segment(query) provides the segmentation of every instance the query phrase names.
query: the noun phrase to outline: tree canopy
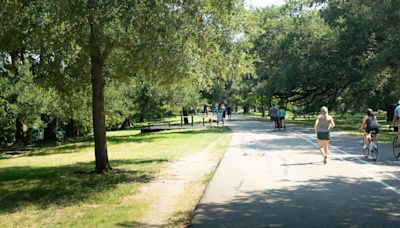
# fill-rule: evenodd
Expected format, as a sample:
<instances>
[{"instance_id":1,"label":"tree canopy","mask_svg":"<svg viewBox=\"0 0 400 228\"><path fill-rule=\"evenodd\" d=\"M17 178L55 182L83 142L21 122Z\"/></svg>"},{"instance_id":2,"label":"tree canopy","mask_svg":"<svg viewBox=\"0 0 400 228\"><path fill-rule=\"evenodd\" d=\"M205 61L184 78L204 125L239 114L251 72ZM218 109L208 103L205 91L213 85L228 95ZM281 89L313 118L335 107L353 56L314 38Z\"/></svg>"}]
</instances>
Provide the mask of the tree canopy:
<instances>
[{"instance_id":1,"label":"tree canopy","mask_svg":"<svg viewBox=\"0 0 400 228\"><path fill-rule=\"evenodd\" d=\"M5 0L0 11L0 125L3 130L0 134L1 145L13 143L29 143L36 139L53 140L57 138L56 131L62 131L65 136L73 137L93 132L95 143L96 171L100 173L111 169L107 156L106 130L129 126L134 122L174 115L190 107L197 109L206 104L224 103L231 107L242 107L246 113L253 107L264 111L272 103L279 103L303 112L312 112L325 105L338 112L360 111L368 107L387 110L400 96L399 55L400 2L392 0L378 2L370 0L291 0L281 7L273 6L261 9L246 8L244 0L195 0L191 1L171 0L110 0L46 1Z\"/></svg>"}]
</instances>

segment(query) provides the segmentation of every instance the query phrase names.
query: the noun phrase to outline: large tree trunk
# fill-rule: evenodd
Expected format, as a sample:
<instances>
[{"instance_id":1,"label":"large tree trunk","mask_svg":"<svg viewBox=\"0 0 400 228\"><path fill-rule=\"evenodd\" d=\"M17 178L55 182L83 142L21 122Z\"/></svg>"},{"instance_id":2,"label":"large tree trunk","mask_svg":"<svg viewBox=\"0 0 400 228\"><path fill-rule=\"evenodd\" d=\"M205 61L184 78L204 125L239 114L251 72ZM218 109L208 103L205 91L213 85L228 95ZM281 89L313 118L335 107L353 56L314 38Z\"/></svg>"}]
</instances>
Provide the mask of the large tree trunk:
<instances>
[{"instance_id":1,"label":"large tree trunk","mask_svg":"<svg viewBox=\"0 0 400 228\"><path fill-rule=\"evenodd\" d=\"M41 116L41 120L46 123L47 126L44 129L44 141L56 141L57 139L56 135L57 125L57 119L55 118L51 120L49 115L43 114Z\"/></svg>"},{"instance_id":2,"label":"large tree trunk","mask_svg":"<svg viewBox=\"0 0 400 228\"><path fill-rule=\"evenodd\" d=\"M248 114L250 110L250 107L248 105L244 105L246 106L243 106L243 112L244 114Z\"/></svg>"},{"instance_id":3,"label":"large tree trunk","mask_svg":"<svg viewBox=\"0 0 400 228\"><path fill-rule=\"evenodd\" d=\"M77 137L79 134L78 125L76 121L72 119L70 119L67 125L65 135L67 137Z\"/></svg>"},{"instance_id":4,"label":"large tree trunk","mask_svg":"<svg viewBox=\"0 0 400 228\"><path fill-rule=\"evenodd\" d=\"M25 141L26 133L24 130L24 128L26 128L19 118L17 117L15 121L15 139L14 143L17 144L19 144ZM12 76L16 77L18 73L18 51L16 50L10 52L11 62L11 73L12 71L14 75ZM12 102L16 102L16 98L15 97L15 101Z\"/></svg>"},{"instance_id":5,"label":"large tree trunk","mask_svg":"<svg viewBox=\"0 0 400 228\"><path fill-rule=\"evenodd\" d=\"M92 56L91 60L92 66L91 72L92 74L93 105L93 123L94 133L95 147L96 169L96 173L102 173L111 170L108 159L107 147L106 140L105 112L104 89L105 83L105 79L103 73L103 60L99 58Z\"/></svg>"},{"instance_id":6,"label":"large tree trunk","mask_svg":"<svg viewBox=\"0 0 400 228\"><path fill-rule=\"evenodd\" d=\"M145 118L143 113L140 113L139 118L139 122L141 123L145 122Z\"/></svg>"},{"instance_id":7,"label":"large tree trunk","mask_svg":"<svg viewBox=\"0 0 400 228\"><path fill-rule=\"evenodd\" d=\"M265 107L263 102L261 102L261 109L262 117L265 117Z\"/></svg>"},{"instance_id":8,"label":"large tree trunk","mask_svg":"<svg viewBox=\"0 0 400 228\"><path fill-rule=\"evenodd\" d=\"M11 70L15 75L15 77L18 72L18 49L15 50L10 52L11 60Z\"/></svg>"},{"instance_id":9,"label":"large tree trunk","mask_svg":"<svg viewBox=\"0 0 400 228\"><path fill-rule=\"evenodd\" d=\"M189 113L187 109L188 108L182 108L182 113L184 117L183 116L184 122L184 124L187 125L189 124L189 120L188 117Z\"/></svg>"},{"instance_id":10,"label":"large tree trunk","mask_svg":"<svg viewBox=\"0 0 400 228\"><path fill-rule=\"evenodd\" d=\"M29 144L28 128L26 124L24 124L18 117L16 120L16 126L15 124L16 129L15 136L15 144L19 144L24 143L25 145Z\"/></svg>"},{"instance_id":11,"label":"large tree trunk","mask_svg":"<svg viewBox=\"0 0 400 228\"><path fill-rule=\"evenodd\" d=\"M132 127L132 120L131 122L132 117L130 115L129 118L128 116L122 124L121 127L122 131L124 129L128 129Z\"/></svg>"},{"instance_id":12,"label":"large tree trunk","mask_svg":"<svg viewBox=\"0 0 400 228\"><path fill-rule=\"evenodd\" d=\"M92 96L93 104L92 103L93 111L93 127L94 131L95 151L96 169L96 173L102 173L111 170L111 166L109 164L106 140L105 112L104 90L105 84L104 68L103 68L106 56L105 54L101 52L101 47L100 43L101 37L101 28L94 22L93 18L89 18L90 27L91 31L90 39L91 53L90 55L91 61L92 93L93 97Z\"/></svg>"}]
</instances>

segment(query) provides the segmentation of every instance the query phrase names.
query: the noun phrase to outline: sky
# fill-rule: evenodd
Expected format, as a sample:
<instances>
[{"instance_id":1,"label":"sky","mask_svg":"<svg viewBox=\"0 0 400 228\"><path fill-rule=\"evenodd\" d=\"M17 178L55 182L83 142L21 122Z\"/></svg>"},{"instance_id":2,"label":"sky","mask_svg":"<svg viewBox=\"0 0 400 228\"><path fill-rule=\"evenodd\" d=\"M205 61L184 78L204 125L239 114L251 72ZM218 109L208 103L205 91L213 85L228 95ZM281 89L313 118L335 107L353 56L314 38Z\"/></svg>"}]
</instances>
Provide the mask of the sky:
<instances>
[{"instance_id":1,"label":"sky","mask_svg":"<svg viewBox=\"0 0 400 228\"><path fill-rule=\"evenodd\" d=\"M279 6L284 4L285 2L285 0L246 0L246 2L253 5L253 6L260 7L264 7L268 6L275 5Z\"/></svg>"}]
</instances>

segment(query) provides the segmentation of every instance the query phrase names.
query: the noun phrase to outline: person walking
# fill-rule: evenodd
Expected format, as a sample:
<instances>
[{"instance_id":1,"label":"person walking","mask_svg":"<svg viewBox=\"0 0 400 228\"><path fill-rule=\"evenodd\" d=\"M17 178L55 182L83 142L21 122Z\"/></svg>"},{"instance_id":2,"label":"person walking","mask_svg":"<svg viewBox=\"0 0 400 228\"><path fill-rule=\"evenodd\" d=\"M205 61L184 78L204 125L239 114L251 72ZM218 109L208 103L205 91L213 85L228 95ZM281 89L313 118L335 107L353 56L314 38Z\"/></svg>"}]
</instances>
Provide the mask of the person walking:
<instances>
[{"instance_id":1,"label":"person walking","mask_svg":"<svg viewBox=\"0 0 400 228\"><path fill-rule=\"evenodd\" d=\"M228 119L230 120L231 119L232 109L229 105L226 110L227 111Z\"/></svg>"},{"instance_id":2,"label":"person walking","mask_svg":"<svg viewBox=\"0 0 400 228\"><path fill-rule=\"evenodd\" d=\"M278 117L278 111L274 104L272 104L271 108L269 110L269 114L271 119L272 125L272 129L275 129L276 123L277 125Z\"/></svg>"},{"instance_id":3,"label":"person walking","mask_svg":"<svg viewBox=\"0 0 400 228\"><path fill-rule=\"evenodd\" d=\"M226 108L223 102L221 105L222 113L223 113L223 117L225 120L226 116Z\"/></svg>"},{"instance_id":4,"label":"person walking","mask_svg":"<svg viewBox=\"0 0 400 228\"><path fill-rule=\"evenodd\" d=\"M285 118L286 112L284 108L283 107L282 105L279 110L279 120L282 128L283 127L285 130Z\"/></svg>"},{"instance_id":5,"label":"person walking","mask_svg":"<svg viewBox=\"0 0 400 228\"><path fill-rule=\"evenodd\" d=\"M205 105L203 107L203 114L206 116L208 116L208 107L209 106Z\"/></svg>"},{"instance_id":6,"label":"person walking","mask_svg":"<svg viewBox=\"0 0 400 228\"><path fill-rule=\"evenodd\" d=\"M314 132L317 134L319 149L324 158L323 159L323 163L325 164L327 163L327 159L329 152L329 147L328 149L330 138L330 129L334 128L335 124L333 118L329 115L328 111L328 107L322 106L321 109L321 113L317 118L314 125Z\"/></svg>"}]
</instances>

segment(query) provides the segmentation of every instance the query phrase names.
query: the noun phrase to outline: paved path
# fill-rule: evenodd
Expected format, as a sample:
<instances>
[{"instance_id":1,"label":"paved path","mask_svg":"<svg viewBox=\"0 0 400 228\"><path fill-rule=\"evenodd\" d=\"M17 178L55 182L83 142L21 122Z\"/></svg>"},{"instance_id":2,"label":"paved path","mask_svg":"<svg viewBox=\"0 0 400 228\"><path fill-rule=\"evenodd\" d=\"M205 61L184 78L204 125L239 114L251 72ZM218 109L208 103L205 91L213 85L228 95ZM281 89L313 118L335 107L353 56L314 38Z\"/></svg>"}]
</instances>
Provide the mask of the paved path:
<instances>
[{"instance_id":1,"label":"paved path","mask_svg":"<svg viewBox=\"0 0 400 228\"><path fill-rule=\"evenodd\" d=\"M375 162L365 159L360 151L361 139L343 134L334 133L332 143L332 155L328 160L327 165L323 165L321 156L316 145L316 140L311 128L303 129L289 125L287 131L273 132L270 123L235 117L236 118L226 124L234 130L232 142L196 210L190 227L400 227L400 161L396 161L393 156L389 145L380 145L380 158Z\"/></svg>"}]
</instances>

